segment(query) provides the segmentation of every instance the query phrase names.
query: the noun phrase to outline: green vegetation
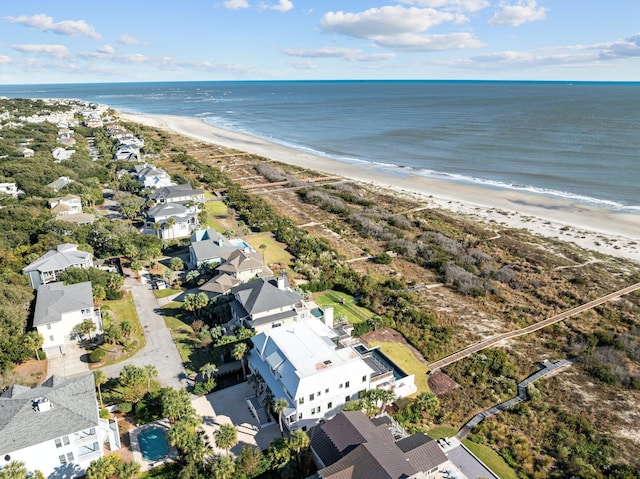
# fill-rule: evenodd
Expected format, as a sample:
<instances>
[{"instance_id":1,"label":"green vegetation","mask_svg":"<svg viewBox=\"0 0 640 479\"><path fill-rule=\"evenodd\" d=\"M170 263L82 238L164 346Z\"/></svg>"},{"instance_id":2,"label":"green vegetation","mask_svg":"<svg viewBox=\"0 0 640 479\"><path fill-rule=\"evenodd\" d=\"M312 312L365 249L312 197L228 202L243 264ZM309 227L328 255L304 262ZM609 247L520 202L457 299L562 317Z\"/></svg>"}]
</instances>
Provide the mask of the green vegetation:
<instances>
[{"instance_id":1,"label":"green vegetation","mask_svg":"<svg viewBox=\"0 0 640 479\"><path fill-rule=\"evenodd\" d=\"M260 255L264 255L264 264L283 263L289 263L293 256L277 242L276 242L271 233L259 233L261 234L251 235L245 239ZM262 249L261 245L266 245Z\"/></svg>"},{"instance_id":2,"label":"green vegetation","mask_svg":"<svg viewBox=\"0 0 640 479\"><path fill-rule=\"evenodd\" d=\"M516 479L518 476L512 467L511 468L499 454L489 447L487 446L475 443L467 439L462 442L469 450L502 479Z\"/></svg>"},{"instance_id":3,"label":"green vegetation","mask_svg":"<svg viewBox=\"0 0 640 479\"><path fill-rule=\"evenodd\" d=\"M389 342L370 340L366 342L372 347L379 346L381 351L386 355L404 371L408 374L415 376L415 382L417 389L417 394L430 391L428 383L428 377L426 373L426 367L414 354L407 345L397 342Z\"/></svg>"},{"instance_id":4,"label":"green vegetation","mask_svg":"<svg viewBox=\"0 0 640 479\"><path fill-rule=\"evenodd\" d=\"M369 310L355 304L353 296L339 291L330 290L321 294L315 295L313 299L322 309L331 305L334 309L334 317L338 315L344 315L350 323L354 324L366 322L376 315Z\"/></svg>"},{"instance_id":5,"label":"green vegetation","mask_svg":"<svg viewBox=\"0 0 640 479\"><path fill-rule=\"evenodd\" d=\"M159 299L182 293L184 291L180 288L168 288L170 287L160 290L154 290L153 293L155 297Z\"/></svg>"}]
</instances>

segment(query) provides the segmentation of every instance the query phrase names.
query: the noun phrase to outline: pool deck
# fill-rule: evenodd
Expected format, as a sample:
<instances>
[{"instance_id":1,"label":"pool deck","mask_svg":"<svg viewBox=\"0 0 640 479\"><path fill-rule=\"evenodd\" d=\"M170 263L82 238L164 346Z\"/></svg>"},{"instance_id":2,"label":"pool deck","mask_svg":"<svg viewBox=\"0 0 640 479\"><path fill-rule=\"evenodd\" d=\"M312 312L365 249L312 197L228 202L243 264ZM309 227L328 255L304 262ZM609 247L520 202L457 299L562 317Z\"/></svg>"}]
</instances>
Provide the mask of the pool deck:
<instances>
[{"instance_id":1,"label":"pool deck","mask_svg":"<svg viewBox=\"0 0 640 479\"><path fill-rule=\"evenodd\" d=\"M134 461L141 465L141 472L148 471L148 470L174 461L178 455L177 449L169 444L168 437L167 442L169 449L167 456L161 459L150 461L143 458L139 443L138 436L142 431L153 428L159 428L163 430L166 436L170 426L168 420L163 419L140 426L128 432Z\"/></svg>"}]
</instances>

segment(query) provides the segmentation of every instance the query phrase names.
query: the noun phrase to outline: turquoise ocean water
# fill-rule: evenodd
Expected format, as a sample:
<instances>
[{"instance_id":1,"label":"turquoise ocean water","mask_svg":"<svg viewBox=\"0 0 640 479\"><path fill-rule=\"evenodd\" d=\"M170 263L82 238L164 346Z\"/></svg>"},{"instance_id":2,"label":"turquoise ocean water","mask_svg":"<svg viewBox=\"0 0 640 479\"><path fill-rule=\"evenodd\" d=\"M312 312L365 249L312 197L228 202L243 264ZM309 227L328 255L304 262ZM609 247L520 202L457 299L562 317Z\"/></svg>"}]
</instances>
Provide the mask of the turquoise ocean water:
<instances>
[{"instance_id":1,"label":"turquoise ocean water","mask_svg":"<svg viewBox=\"0 0 640 479\"><path fill-rule=\"evenodd\" d=\"M0 85L0 96L39 98L77 98L106 104L123 111L196 117L223 128L237 130L300 149L358 165L378 165L388 174L410 171L418 174L494 188L520 189L546 195L568 198L608 208L640 213L640 83L495 82L451 81L268 81L264 82L183 82L37 85Z\"/></svg>"}]
</instances>

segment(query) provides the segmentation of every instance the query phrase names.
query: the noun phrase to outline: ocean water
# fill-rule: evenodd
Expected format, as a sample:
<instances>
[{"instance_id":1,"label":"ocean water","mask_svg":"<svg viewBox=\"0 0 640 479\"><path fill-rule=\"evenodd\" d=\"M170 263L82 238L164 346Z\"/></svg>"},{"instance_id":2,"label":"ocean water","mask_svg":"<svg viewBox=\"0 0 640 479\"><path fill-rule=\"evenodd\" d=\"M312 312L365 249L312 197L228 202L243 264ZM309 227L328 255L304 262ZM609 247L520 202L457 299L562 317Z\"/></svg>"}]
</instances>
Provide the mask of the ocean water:
<instances>
[{"instance_id":1,"label":"ocean water","mask_svg":"<svg viewBox=\"0 0 640 479\"><path fill-rule=\"evenodd\" d=\"M613 209L640 213L640 83L494 82L451 81L268 81L264 82L182 82L0 86L0 96L40 98L77 98L106 104L123 111L196 117L223 128L238 130L276 142L354 164L379 166L387 174L413 173L486 186L488 195L495 188L521 189L549 196L564 197Z\"/></svg>"}]
</instances>

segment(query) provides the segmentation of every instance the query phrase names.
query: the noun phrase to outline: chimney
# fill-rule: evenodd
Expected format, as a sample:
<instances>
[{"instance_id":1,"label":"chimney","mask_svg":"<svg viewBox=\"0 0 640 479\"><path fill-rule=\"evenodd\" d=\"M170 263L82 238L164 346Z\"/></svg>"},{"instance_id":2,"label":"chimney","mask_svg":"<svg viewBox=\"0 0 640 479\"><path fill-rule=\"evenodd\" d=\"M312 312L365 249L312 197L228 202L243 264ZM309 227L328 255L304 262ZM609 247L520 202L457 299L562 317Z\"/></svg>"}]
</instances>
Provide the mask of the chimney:
<instances>
[{"instance_id":1,"label":"chimney","mask_svg":"<svg viewBox=\"0 0 640 479\"><path fill-rule=\"evenodd\" d=\"M277 277L277 288L284 291L285 289L285 277L281 275Z\"/></svg>"},{"instance_id":2,"label":"chimney","mask_svg":"<svg viewBox=\"0 0 640 479\"><path fill-rule=\"evenodd\" d=\"M334 311L332 306L328 306L323 310L324 320L325 324L330 328L333 329L334 325Z\"/></svg>"}]
</instances>

